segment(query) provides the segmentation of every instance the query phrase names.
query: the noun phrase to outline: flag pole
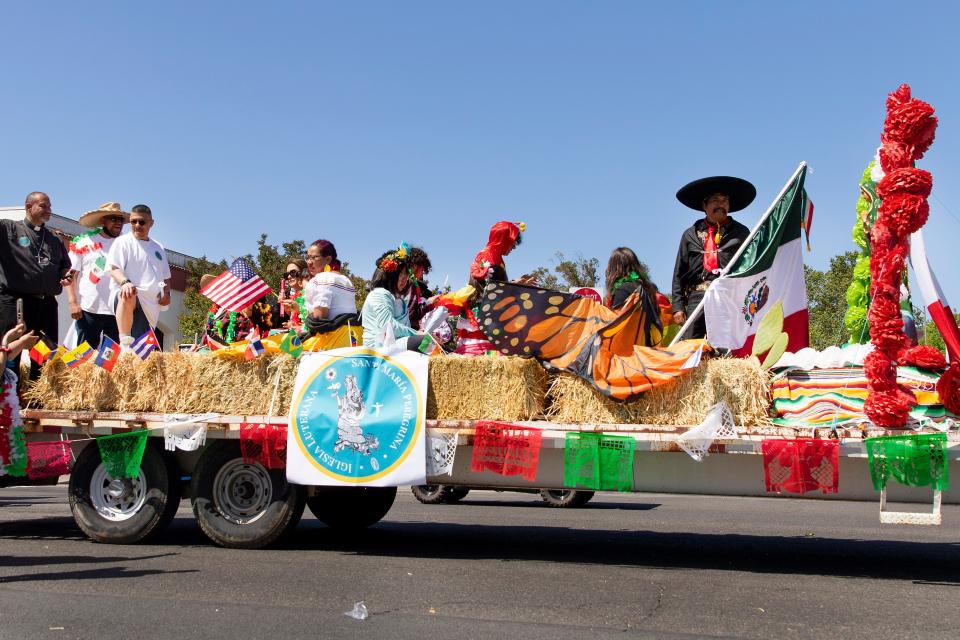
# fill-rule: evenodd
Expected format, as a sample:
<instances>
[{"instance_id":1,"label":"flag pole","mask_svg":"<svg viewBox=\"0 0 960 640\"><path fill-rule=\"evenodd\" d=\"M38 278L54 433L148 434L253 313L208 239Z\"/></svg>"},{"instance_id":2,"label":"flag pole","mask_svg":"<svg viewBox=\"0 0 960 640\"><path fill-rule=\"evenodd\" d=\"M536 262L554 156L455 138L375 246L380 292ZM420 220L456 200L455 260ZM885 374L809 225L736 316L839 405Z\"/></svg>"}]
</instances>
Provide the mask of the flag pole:
<instances>
[{"instance_id":1,"label":"flag pole","mask_svg":"<svg viewBox=\"0 0 960 640\"><path fill-rule=\"evenodd\" d=\"M790 186L797 178L803 169L808 165L803 160L789 179L745 240L740 246L734 256L721 271L718 279L724 277L729 269L735 264L766 220L767 220ZM703 311L706 297L706 291L699 303L671 342L668 348L678 342Z\"/></svg>"}]
</instances>

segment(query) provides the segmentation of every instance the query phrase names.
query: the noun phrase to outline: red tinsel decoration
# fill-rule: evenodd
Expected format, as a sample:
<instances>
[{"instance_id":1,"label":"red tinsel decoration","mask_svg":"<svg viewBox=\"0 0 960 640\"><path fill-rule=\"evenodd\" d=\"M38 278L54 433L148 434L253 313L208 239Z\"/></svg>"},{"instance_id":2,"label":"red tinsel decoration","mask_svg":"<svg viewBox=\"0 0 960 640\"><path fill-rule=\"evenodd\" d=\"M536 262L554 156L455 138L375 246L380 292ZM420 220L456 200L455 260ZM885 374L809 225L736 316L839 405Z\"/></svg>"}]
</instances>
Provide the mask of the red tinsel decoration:
<instances>
[{"instance_id":1,"label":"red tinsel decoration","mask_svg":"<svg viewBox=\"0 0 960 640\"><path fill-rule=\"evenodd\" d=\"M885 175L876 188L881 201L876 222L871 232L871 305L868 314L871 340L877 349L866 358L864 369L868 382L869 394L863 409L874 424L884 427L903 427L916 400L911 393L896 383L896 366L898 362L922 365L943 364L942 355L937 359L928 349L908 348L900 311L900 285L908 247L908 235L923 226L929 214L929 206L926 201L932 187L931 173L913 167L913 163L921 157L933 141L937 124L933 108L928 104L912 97L909 86L904 84L888 96L886 117L879 156Z\"/></svg>"}]
</instances>

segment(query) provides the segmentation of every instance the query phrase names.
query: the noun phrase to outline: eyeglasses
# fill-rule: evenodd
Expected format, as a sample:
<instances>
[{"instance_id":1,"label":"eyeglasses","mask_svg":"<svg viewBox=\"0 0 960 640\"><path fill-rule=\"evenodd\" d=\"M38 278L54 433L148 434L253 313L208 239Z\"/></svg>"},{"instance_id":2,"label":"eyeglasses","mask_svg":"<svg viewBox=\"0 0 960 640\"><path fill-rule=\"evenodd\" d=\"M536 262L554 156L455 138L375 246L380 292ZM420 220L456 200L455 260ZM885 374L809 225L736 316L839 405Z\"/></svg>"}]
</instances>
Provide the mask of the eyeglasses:
<instances>
[{"instance_id":1,"label":"eyeglasses","mask_svg":"<svg viewBox=\"0 0 960 640\"><path fill-rule=\"evenodd\" d=\"M318 256L313 256L307 255L305 259L309 262L323 259L323 256L317 255Z\"/></svg>"},{"instance_id":2,"label":"eyeglasses","mask_svg":"<svg viewBox=\"0 0 960 640\"><path fill-rule=\"evenodd\" d=\"M289 280L294 279L300 277L300 271L289 271L284 274L285 278Z\"/></svg>"},{"instance_id":3,"label":"eyeglasses","mask_svg":"<svg viewBox=\"0 0 960 640\"><path fill-rule=\"evenodd\" d=\"M113 222L123 222L126 220L121 216L104 216L103 219L104 221Z\"/></svg>"},{"instance_id":4,"label":"eyeglasses","mask_svg":"<svg viewBox=\"0 0 960 640\"><path fill-rule=\"evenodd\" d=\"M133 226L147 226L150 222L146 220L135 220L131 219L129 223Z\"/></svg>"}]
</instances>

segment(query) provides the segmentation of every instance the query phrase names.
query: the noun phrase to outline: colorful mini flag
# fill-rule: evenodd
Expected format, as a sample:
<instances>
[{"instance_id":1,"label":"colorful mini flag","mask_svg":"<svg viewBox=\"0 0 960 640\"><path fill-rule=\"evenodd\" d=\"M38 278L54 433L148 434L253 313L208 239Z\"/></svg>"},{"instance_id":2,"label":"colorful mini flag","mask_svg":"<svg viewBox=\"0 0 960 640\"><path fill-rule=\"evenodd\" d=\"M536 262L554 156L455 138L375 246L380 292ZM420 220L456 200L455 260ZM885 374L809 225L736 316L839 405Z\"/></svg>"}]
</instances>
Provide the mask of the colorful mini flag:
<instances>
[{"instance_id":1,"label":"colorful mini flag","mask_svg":"<svg viewBox=\"0 0 960 640\"><path fill-rule=\"evenodd\" d=\"M273 290L256 274L244 258L238 258L233 263L230 268L201 289L200 293L229 311L239 312L248 307L260 298Z\"/></svg>"},{"instance_id":2,"label":"colorful mini flag","mask_svg":"<svg viewBox=\"0 0 960 640\"><path fill-rule=\"evenodd\" d=\"M633 490L633 467L636 442L632 436L618 436L589 432L568 432L565 439L564 462L564 486L572 488L584 488L596 490L614 490L628 492Z\"/></svg>"},{"instance_id":3,"label":"colorful mini flag","mask_svg":"<svg viewBox=\"0 0 960 640\"><path fill-rule=\"evenodd\" d=\"M301 356L303 348L300 340L295 331L291 330L282 340L280 346L280 350L296 358Z\"/></svg>"},{"instance_id":4,"label":"colorful mini flag","mask_svg":"<svg viewBox=\"0 0 960 640\"><path fill-rule=\"evenodd\" d=\"M944 432L933 434L915 434L900 436L889 436L864 439L864 444L867 451L871 478L875 489L879 491L885 488L889 478L893 478L906 486L922 487L927 485L942 491L948 490L947 436Z\"/></svg>"},{"instance_id":5,"label":"colorful mini flag","mask_svg":"<svg viewBox=\"0 0 960 640\"><path fill-rule=\"evenodd\" d=\"M537 475L542 435L542 430L522 426L496 422L478 421L476 425L471 470L477 472L488 470L507 476L520 475L526 480L534 482Z\"/></svg>"},{"instance_id":6,"label":"colorful mini flag","mask_svg":"<svg viewBox=\"0 0 960 640\"><path fill-rule=\"evenodd\" d=\"M148 329L148 331L139 337L131 344L131 348L137 356L144 360L151 354L154 349L159 349L160 345L152 329Z\"/></svg>"},{"instance_id":7,"label":"colorful mini flag","mask_svg":"<svg viewBox=\"0 0 960 640\"><path fill-rule=\"evenodd\" d=\"M801 494L819 489L824 493L837 493L839 476L839 441L807 438L797 439L769 439L761 442L766 490L770 492L782 492Z\"/></svg>"},{"instance_id":8,"label":"colorful mini flag","mask_svg":"<svg viewBox=\"0 0 960 640\"><path fill-rule=\"evenodd\" d=\"M62 354L62 359L68 368L73 368L93 357L94 352L93 348L85 340L74 349Z\"/></svg>"},{"instance_id":9,"label":"colorful mini flag","mask_svg":"<svg viewBox=\"0 0 960 640\"><path fill-rule=\"evenodd\" d=\"M252 360L263 354L265 350L262 342L258 339L252 339L249 343L244 353L245 360Z\"/></svg>"},{"instance_id":10,"label":"colorful mini flag","mask_svg":"<svg viewBox=\"0 0 960 640\"><path fill-rule=\"evenodd\" d=\"M287 440L287 424L242 423L240 427L240 445L242 457L245 463L250 464L258 463L268 469L282 469L286 467Z\"/></svg>"},{"instance_id":11,"label":"colorful mini flag","mask_svg":"<svg viewBox=\"0 0 960 640\"><path fill-rule=\"evenodd\" d=\"M112 373L112 371L119 357L121 351L119 345L106 335L102 335L100 344L98 348L94 363Z\"/></svg>"},{"instance_id":12,"label":"colorful mini flag","mask_svg":"<svg viewBox=\"0 0 960 640\"><path fill-rule=\"evenodd\" d=\"M46 341L44 337L41 337L30 350L29 355L30 358L39 365L43 364L50 358L53 351Z\"/></svg>"}]
</instances>

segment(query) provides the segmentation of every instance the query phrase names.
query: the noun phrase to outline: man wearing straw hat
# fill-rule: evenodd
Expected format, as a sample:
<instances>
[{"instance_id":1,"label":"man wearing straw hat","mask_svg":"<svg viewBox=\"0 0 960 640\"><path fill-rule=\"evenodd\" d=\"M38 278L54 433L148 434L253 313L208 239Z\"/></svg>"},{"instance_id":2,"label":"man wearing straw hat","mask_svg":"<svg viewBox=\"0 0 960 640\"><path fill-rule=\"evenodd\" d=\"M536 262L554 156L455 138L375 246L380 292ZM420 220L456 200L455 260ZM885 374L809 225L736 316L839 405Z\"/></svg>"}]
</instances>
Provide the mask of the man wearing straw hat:
<instances>
[{"instance_id":1,"label":"man wearing straw hat","mask_svg":"<svg viewBox=\"0 0 960 640\"><path fill-rule=\"evenodd\" d=\"M156 327L160 313L170 303L170 283L171 273L164 247L149 235L154 223L151 210L147 205L140 204L133 207L130 216L131 232L119 237L113 244L107 257L107 263L111 270L111 292L122 350L128 353L135 338Z\"/></svg>"},{"instance_id":2,"label":"man wearing straw hat","mask_svg":"<svg viewBox=\"0 0 960 640\"><path fill-rule=\"evenodd\" d=\"M747 227L729 217L729 213L745 209L756 196L755 187L746 180L725 176L714 176L693 181L680 189L676 195L679 201L691 209L705 214L704 218L696 221L682 236L673 274L672 303L674 322L682 326L700 303L708 287L735 254L750 233ZM683 336L687 338L703 338L706 334L705 320L702 312Z\"/></svg>"},{"instance_id":3,"label":"man wearing straw hat","mask_svg":"<svg viewBox=\"0 0 960 640\"><path fill-rule=\"evenodd\" d=\"M106 257L114 241L120 234L125 223L129 221L130 216L117 202L108 202L80 217L79 224L93 230L73 238L70 244L70 260L75 276L66 290L70 306L71 316L75 321L78 343L86 342L94 346L100 343L102 333L119 343L119 334L116 321L110 301L110 271L106 263Z\"/></svg>"}]
</instances>

